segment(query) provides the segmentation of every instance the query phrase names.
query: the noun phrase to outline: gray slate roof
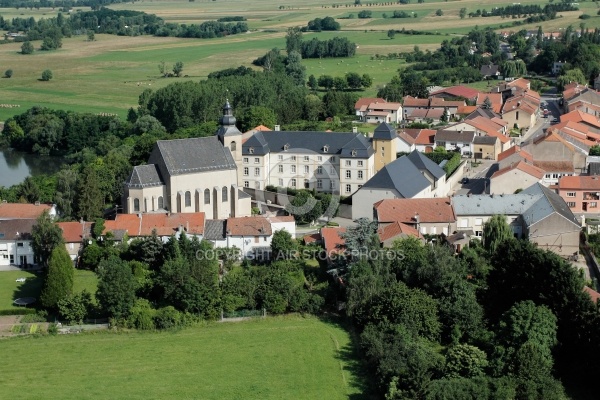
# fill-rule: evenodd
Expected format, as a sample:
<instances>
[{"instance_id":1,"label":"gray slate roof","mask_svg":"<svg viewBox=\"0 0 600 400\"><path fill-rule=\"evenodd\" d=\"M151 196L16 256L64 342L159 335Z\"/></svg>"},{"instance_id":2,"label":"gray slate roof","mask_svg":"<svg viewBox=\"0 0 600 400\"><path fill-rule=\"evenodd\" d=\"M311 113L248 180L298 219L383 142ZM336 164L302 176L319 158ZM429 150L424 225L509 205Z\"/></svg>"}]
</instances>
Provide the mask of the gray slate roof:
<instances>
[{"instance_id":1,"label":"gray slate roof","mask_svg":"<svg viewBox=\"0 0 600 400\"><path fill-rule=\"evenodd\" d=\"M571 210L561 196L539 183L537 183L521 192L527 195L530 194L538 197L538 200L524 213L523 217L529 227L530 226L542 220L555 212L559 214L569 221L578 226L580 226L579 222L575 217Z\"/></svg>"},{"instance_id":2,"label":"gray slate roof","mask_svg":"<svg viewBox=\"0 0 600 400\"><path fill-rule=\"evenodd\" d=\"M374 131L373 139L382 140L394 140L397 136L396 130L390 125L387 122L383 122L376 127Z\"/></svg>"},{"instance_id":3,"label":"gray slate roof","mask_svg":"<svg viewBox=\"0 0 600 400\"><path fill-rule=\"evenodd\" d=\"M408 156L402 156L393 162L388 164L373 176L370 180L366 182L360 190L365 188L388 189L397 191L400 196L404 198L411 198L431 185L430 181L426 178Z\"/></svg>"},{"instance_id":4,"label":"gray slate roof","mask_svg":"<svg viewBox=\"0 0 600 400\"><path fill-rule=\"evenodd\" d=\"M230 136L241 135L241 132L237 129L236 124L236 119L233 115L232 108L228 100L227 100L223 108L223 114L220 120L220 126L217 132L217 136Z\"/></svg>"},{"instance_id":5,"label":"gray slate roof","mask_svg":"<svg viewBox=\"0 0 600 400\"><path fill-rule=\"evenodd\" d=\"M416 150L415 150L406 156L414 165L417 169L421 171L426 170L433 176L437 179L441 178L445 175L445 171L438 165L422 153Z\"/></svg>"},{"instance_id":6,"label":"gray slate roof","mask_svg":"<svg viewBox=\"0 0 600 400\"><path fill-rule=\"evenodd\" d=\"M0 220L0 241L15 240L31 240L31 232L32 228L36 223L36 219L13 219L11 220Z\"/></svg>"},{"instance_id":7,"label":"gray slate roof","mask_svg":"<svg viewBox=\"0 0 600 400\"><path fill-rule=\"evenodd\" d=\"M320 154L341 155L347 157L351 156L352 150L356 151L355 157L360 158L369 158L373 153L373 149L367 138L359 133L325 132L301 131L266 131L256 133L243 144L242 151L243 155L264 155L270 152L278 153L286 151L285 147L287 144L289 153L303 153L308 154L315 153ZM328 152L323 151L326 144L328 147Z\"/></svg>"},{"instance_id":8,"label":"gray slate roof","mask_svg":"<svg viewBox=\"0 0 600 400\"><path fill-rule=\"evenodd\" d=\"M475 135L475 131L467 131L445 130L438 130L435 136L435 140L438 141L454 142L471 143Z\"/></svg>"},{"instance_id":9,"label":"gray slate roof","mask_svg":"<svg viewBox=\"0 0 600 400\"><path fill-rule=\"evenodd\" d=\"M172 140L161 140L156 143L149 160L149 164L159 164L162 159L170 176L206 171L227 170L236 169L236 165L229 149L224 147L216 136L211 137L182 139Z\"/></svg>"},{"instance_id":10,"label":"gray slate roof","mask_svg":"<svg viewBox=\"0 0 600 400\"><path fill-rule=\"evenodd\" d=\"M489 136L475 136L472 143L477 144L490 145L494 145L498 139L497 137Z\"/></svg>"},{"instance_id":11,"label":"gray slate roof","mask_svg":"<svg viewBox=\"0 0 600 400\"><path fill-rule=\"evenodd\" d=\"M164 184L160 176L160 174L155 164L150 164L148 165L135 166L131 174L127 180L126 185L131 188L140 188L156 186L160 186Z\"/></svg>"},{"instance_id":12,"label":"gray slate roof","mask_svg":"<svg viewBox=\"0 0 600 400\"><path fill-rule=\"evenodd\" d=\"M499 73L499 65L489 64L487 65L483 65L480 69L480 71L481 75L486 76L490 76L495 75Z\"/></svg>"},{"instance_id":13,"label":"gray slate roof","mask_svg":"<svg viewBox=\"0 0 600 400\"><path fill-rule=\"evenodd\" d=\"M203 238L207 240L224 240L226 237L226 220L205 220L204 234Z\"/></svg>"},{"instance_id":14,"label":"gray slate roof","mask_svg":"<svg viewBox=\"0 0 600 400\"><path fill-rule=\"evenodd\" d=\"M238 198L241 199L247 198L251 198L251 196L242 190L240 188L238 191Z\"/></svg>"},{"instance_id":15,"label":"gray slate roof","mask_svg":"<svg viewBox=\"0 0 600 400\"><path fill-rule=\"evenodd\" d=\"M470 120L475 118L479 116L481 116L485 118L491 119L495 117L501 119L501 115L497 113L490 109L484 109L480 107L473 111L472 113L465 117L465 120Z\"/></svg>"}]
</instances>

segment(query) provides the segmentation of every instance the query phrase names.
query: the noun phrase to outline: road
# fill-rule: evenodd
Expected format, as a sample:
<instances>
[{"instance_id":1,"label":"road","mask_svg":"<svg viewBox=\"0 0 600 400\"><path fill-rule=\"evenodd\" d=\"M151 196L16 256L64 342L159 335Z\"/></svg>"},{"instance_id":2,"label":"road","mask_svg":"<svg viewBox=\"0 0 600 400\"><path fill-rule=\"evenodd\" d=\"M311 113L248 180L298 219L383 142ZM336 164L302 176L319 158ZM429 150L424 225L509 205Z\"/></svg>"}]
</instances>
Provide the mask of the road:
<instances>
[{"instance_id":1,"label":"road","mask_svg":"<svg viewBox=\"0 0 600 400\"><path fill-rule=\"evenodd\" d=\"M478 194L485 194L489 193L489 182L490 168L496 162L493 160L481 160L480 164L472 170L466 172L464 176L469 179L469 183L458 183L453 189L455 195Z\"/></svg>"},{"instance_id":2,"label":"road","mask_svg":"<svg viewBox=\"0 0 600 400\"><path fill-rule=\"evenodd\" d=\"M522 138L520 142L522 147L532 141L534 141L545 134L546 129L553 125L553 120L559 121L561 113L559 103L559 98L554 94L545 94L541 96L541 102L546 104L546 107L550 113L546 118L543 117L543 113L541 111L536 125L528 130Z\"/></svg>"}]
</instances>

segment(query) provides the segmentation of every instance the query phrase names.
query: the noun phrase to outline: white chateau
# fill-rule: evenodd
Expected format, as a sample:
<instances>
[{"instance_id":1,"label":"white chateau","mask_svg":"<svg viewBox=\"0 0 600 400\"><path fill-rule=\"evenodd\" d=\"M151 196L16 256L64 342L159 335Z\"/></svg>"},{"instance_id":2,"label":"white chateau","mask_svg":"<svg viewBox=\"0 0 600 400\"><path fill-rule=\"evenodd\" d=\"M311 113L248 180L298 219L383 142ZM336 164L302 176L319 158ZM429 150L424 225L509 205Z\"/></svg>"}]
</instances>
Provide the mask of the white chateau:
<instances>
[{"instance_id":1,"label":"white chateau","mask_svg":"<svg viewBox=\"0 0 600 400\"><path fill-rule=\"evenodd\" d=\"M250 197L239 188L264 189L268 186L314 189L321 192L338 193L347 197L356 192L382 168L396 159L397 135L395 129L386 123L378 125L371 139L357 132L269 131L259 131L243 141L242 134L236 127L231 105L227 102L224 107L219 129L213 137L158 141L151 154L148 165L136 166L125 183L124 208L126 213L172 212L177 213L206 212L206 219L223 219L250 215Z\"/></svg>"}]
</instances>

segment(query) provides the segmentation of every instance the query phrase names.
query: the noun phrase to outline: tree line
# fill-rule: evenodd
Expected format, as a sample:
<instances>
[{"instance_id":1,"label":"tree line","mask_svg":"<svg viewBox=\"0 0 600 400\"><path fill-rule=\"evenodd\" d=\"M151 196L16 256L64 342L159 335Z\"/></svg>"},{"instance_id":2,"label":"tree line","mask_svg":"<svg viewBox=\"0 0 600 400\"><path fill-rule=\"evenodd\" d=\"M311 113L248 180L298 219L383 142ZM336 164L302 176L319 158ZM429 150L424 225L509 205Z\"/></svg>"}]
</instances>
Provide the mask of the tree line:
<instances>
[{"instance_id":1,"label":"tree line","mask_svg":"<svg viewBox=\"0 0 600 400\"><path fill-rule=\"evenodd\" d=\"M523 4L515 3L502 7L495 7L490 11L479 9L468 14L470 18L479 17L490 17L499 16L503 18L511 17L516 18L527 15L531 16L536 14L545 16L549 19L555 19L558 12L573 11L577 11L578 7L574 5L571 1L563 0L563 1L551 3L542 6L538 4Z\"/></svg>"}]
</instances>

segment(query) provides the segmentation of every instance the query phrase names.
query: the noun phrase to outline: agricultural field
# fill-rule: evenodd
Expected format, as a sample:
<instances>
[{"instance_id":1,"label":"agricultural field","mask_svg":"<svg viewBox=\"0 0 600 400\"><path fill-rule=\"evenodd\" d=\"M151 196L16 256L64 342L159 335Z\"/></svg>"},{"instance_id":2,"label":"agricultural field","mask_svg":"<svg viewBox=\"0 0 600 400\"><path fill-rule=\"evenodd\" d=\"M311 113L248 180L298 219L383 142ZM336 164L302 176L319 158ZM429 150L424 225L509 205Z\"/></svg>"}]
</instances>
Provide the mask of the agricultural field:
<instances>
[{"instance_id":1,"label":"agricultural field","mask_svg":"<svg viewBox=\"0 0 600 400\"><path fill-rule=\"evenodd\" d=\"M0 367L0 398L23 399L47 397L50 392L63 399L98 398L156 399L183 398L214 399L336 399L359 398L362 388L348 333L338 324L313 317L286 316L232 323L214 323L173 332L129 333L97 333L8 339L2 342L3 361Z\"/></svg>"},{"instance_id":2,"label":"agricultural field","mask_svg":"<svg viewBox=\"0 0 600 400\"><path fill-rule=\"evenodd\" d=\"M160 0L113 4L109 8L142 11L155 14L172 23L198 23L227 16L245 16L250 29L249 33L222 38L202 39L162 38L149 36L129 37L96 34L96 41L90 42L85 35L63 39L63 48L52 52L37 51L30 55L20 55L20 43L0 44L0 76L8 69L13 69L12 79L0 78L0 104L16 107L0 107L0 122L35 105L68 110L115 114L124 117L130 107L136 107L139 95L143 90L160 88L178 80L196 81L204 79L210 72L226 68L251 65L252 61L274 47L285 49L285 32L288 27L306 25L309 20L319 17L332 16L342 25L342 32L304 33L304 39L315 37L322 39L343 36L358 44L357 55L349 59L304 60L307 74L341 76L348 72L368 73L373 79L373 86L363 95L374 95L378 87L387 83L402 65L400 60L372 61L373 55L411 51L416 44L423 50L437 48L443 40L466 33L475 27L492 26L497 29L510 30L511 19L494 18L459 18L459 10L464 7L469 12L491 5L472 0L415 2L406 5L389 3L355 6L354 2L342 3L327 0L320 2L309 0L289 5L269 0L258 2L247 0L215 1ZM543 24L545 30L557 30L570 24L577 28L582 21L589 28L600 27L600 16L596 15L598 8L594 2L584 2L579 5L581 11L561 13L562 17ZM26 17L42 18L56 16L58 9L13 9L0 9L3 18ZM158 64L164 61L168 67L179 61L184 63L183 78L160 78ZM387 38L388 29L398 29L430 31L438 35L396 35L394 39ZM395 10L417 14L416 18L389 18ZM46 82L39 80L44 69L52 70L53 79ZM372 10L372 18L360 19L356 15L363 10ZM498 6L513 4L513 0L500 0L494 3ZM537 24L519 26L518 29L537 29ZM592 17L584 21L577 18L585 12ZM521 4L531 3L546 4L541 1L526 1ZM443 16L434 15L438 8L443 11ZM87 10L82 7L72 11ZM39 41L33 45L39 47Z\"/></svg>"},{"instance_id":3,"label":"agricultural field","mask_svg":"<svg viewBox=\"0 0 600 400\"><path fill-rule=\"evenodd\" d=\"M43 277L41 273L36 273L25 271L2 271L0 274L0 310L11 310L21 308L13 305L13 301L18 298L25 297L30 297L39 298L43 284ZM95 294L97 286L97 276L94 272L85 270L75 270L74 292L79 293L85 289L93 295ZM26 278L25 282L15 282L20 278Z\"/></svg>"}]
</instances>

